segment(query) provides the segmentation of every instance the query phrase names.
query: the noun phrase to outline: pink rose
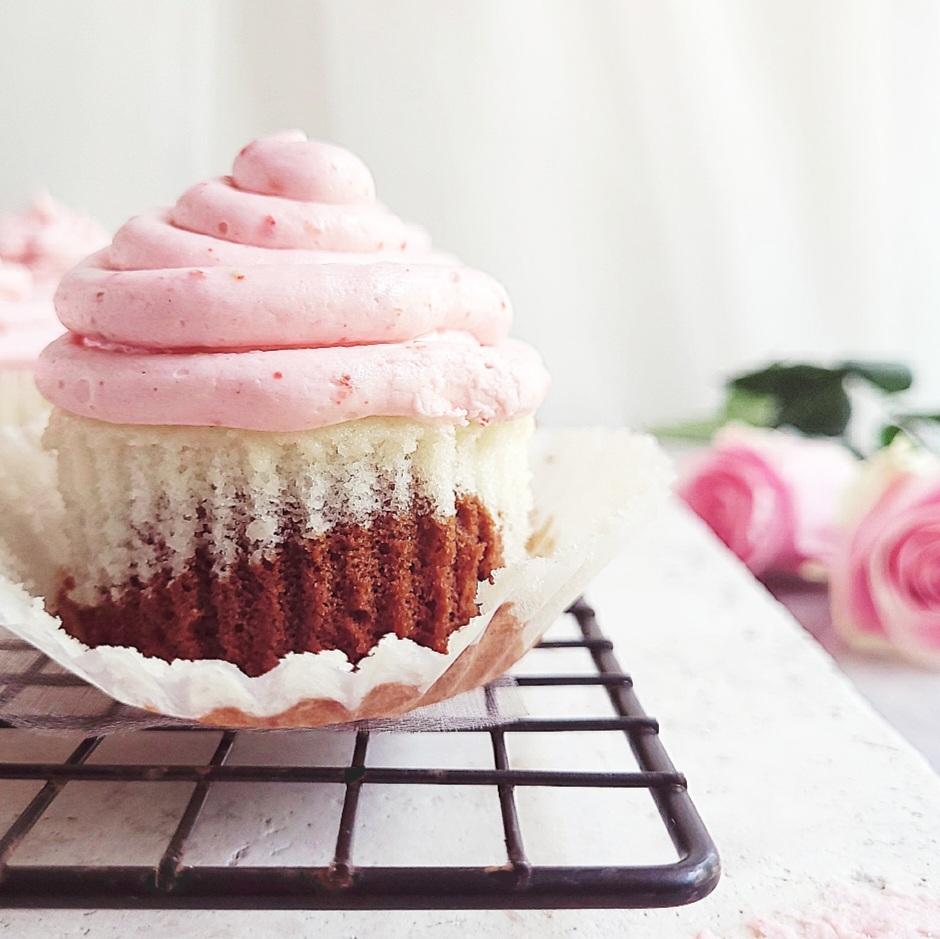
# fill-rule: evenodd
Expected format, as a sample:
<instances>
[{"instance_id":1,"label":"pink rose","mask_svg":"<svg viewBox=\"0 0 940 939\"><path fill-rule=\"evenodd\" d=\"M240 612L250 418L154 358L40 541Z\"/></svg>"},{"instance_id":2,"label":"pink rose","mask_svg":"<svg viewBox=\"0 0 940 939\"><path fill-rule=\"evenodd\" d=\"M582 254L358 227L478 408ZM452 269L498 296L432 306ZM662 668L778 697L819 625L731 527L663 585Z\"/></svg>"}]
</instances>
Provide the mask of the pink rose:
<instances>
[{"instance_id":1,"label":"pink rose","mask_svg":"<svg viewBox=\"0 0 940 939\"><path fill-rule=\"evenodd\" d=\"M940 459L915 451L901 440L874 458L852 494L849 519L832 561L830 593L832 620L846 640L857 647L878 648L891 647L924 663L940 667Z\"/></svg>"},{"instance_id":2,"label":"pink rose","mask_svg":"<svg viewBox=\"0 0 940 939\"><path fill-rule=\"evenodd\" d=\"M757 576L768 572L805 573L808 565L825 565L836 541L838 500L857 472L858 462L844 447L831 441L804 438L792 433L730 425L715 435L712 448L689 469L678 487L679 496L710 526L715 533Z\"/></svg>"}]
</instances>

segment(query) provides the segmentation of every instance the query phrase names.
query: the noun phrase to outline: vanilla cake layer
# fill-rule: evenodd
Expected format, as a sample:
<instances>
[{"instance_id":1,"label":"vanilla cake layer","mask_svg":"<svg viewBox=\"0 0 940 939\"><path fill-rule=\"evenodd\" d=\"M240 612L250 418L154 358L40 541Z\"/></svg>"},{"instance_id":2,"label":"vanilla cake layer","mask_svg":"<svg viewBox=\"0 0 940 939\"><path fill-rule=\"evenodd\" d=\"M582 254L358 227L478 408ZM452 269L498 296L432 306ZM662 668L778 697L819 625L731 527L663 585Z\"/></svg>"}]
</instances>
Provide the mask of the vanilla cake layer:
<instances>
[{"instance_id":1,"label":"vanilla cake layer","mask_svg":"<svg viewBox=\"0 0 940 939\"><path fill-rule=\"evenodd\" d=\"M457 496L476 496L496 520L507 562L521 556L528 533L529 493L528 445L533 425L532 417L486 426L434 425L401 418L370 418L303 432L280 434L218 428L151 427L110 424L79 418L55 408L44 438L46 447L66 455L58 460L59 485L66 508L66 533L71 546L69 568L77 582L75 598L93 602L98 586L121 586L131 575L143 578L167 568L177 573L199 544L211 547L215 570L224 573L247 544L252 560L259 560L276 548L285 517L305 537L321 535L340 524L351 523L367 528L375 517L418 509L440 518L454 515Z\"/></svg>"},{"instance_id":2,"label":"vanilla cake layer","mask_svg":"<svg viewBox=\"0 0 940 939\"><path fill-rule=\"evenodd\" d=\"M285 652L339 648L356 661L388 631L443 651L450 633L473 617L477 582L524 553L529 511L528 443L533 423L530 417L484 426L453 427L398 418L370 418L305 432L279 434L211 428L152 427L106 424L54 410L44 441L62 455L58 461L70 552L57 608L67 629L90 644L129 644L165 658L223 657L255 675L269 669Z\"/></svg>"}]
</instances>

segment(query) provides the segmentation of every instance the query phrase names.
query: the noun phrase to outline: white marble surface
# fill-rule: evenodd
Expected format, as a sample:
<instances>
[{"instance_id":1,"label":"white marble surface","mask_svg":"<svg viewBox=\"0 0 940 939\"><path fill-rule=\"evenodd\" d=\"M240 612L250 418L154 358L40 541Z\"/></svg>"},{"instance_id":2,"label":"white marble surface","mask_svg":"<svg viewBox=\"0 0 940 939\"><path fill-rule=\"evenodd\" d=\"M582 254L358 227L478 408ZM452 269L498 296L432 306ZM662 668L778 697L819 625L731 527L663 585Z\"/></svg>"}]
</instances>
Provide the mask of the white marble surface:
<instances>
[{"instance_id":1,"label":"white marble surface","mask_svg":"<svg viewBox=\"0 0 940 939\"><path fill-rule=\"evenodd\" d=\"M839 666L865 698L940 772L940 673L897 657L859 651L848 646L831 623L826 585L806 585L791 581L784 584L773 584L773 592L834 658Z\"/></svg>"},{"instance_id":2,"label":"white marble surface","mask_svg":"<svg viewBox=\"0 0 940 939\"><path fill-rule=\"evenodd\" d=\"M825 907L842 888L876 898L884 887L915 894L940 894L940 780L921 757L865 703L812 639L690 518L676 509L640 556L619 558L597 581L589 594L648 711L659 717L665 741L722 853L725 875L714 894L696 905L676 910L640 911L318 913L291 912L0 911L0 934L21 937L209 937L313 935L335 937L507 936L692 937L705 928L720 937L748 936L751 917ZM338 791L299 801L289 787L255 786L215 793L191 847L193 861L240 864L316 863L326 856L334 836ZM401 863L415 845L427 863L446 862L458 854L483 863L501 860L500 834L484 793L469 787L440 795L440 805L428 805L426 792L377 790L363 797L364 825L355 842L363 862ZM62 845L82 831L104 831L93 843L93 860L121 861L132 848L156 853L186 795L186 785L154 784L142 802L115 785L73 783L22 848L21 861L63 860ZM557 803L572 794L548 790L526 794L519 803L529 851L536 860L579 862L589 858L665 860L670 854L644 792L619 801L610 794L581 794L575 823L558 824ZM377 739L371 757L387 764L407 765L431 758L456 766L479 766L489 755L474 738L418 736L402 741ZM330 763L344 756L351 741L338 734L266 735L242 741L233 759L251 761L307 760ZM195 759L193 746L211 751L212 734L202 743L168 737L155 754L152 737L109 741L95 759ZM584 738L568 746L585 767L624 767L624 749L611 742ZM547 740L510 739L511 756L518 766L549 765L559 758ZM552 706L605 714L606 700L587 687L569 700L551 697ZM31 784L0 784L0 823L30 796ZM2 757L37 756L36 742L0 737ZM435 841L423 837L435 810L445 810L447 822ZM41 745L55 759L69 742L47 737ZM567 667L587 668L574 652ZM538 671L541 652L523 665Z\"/></svg>"}]
</instances>

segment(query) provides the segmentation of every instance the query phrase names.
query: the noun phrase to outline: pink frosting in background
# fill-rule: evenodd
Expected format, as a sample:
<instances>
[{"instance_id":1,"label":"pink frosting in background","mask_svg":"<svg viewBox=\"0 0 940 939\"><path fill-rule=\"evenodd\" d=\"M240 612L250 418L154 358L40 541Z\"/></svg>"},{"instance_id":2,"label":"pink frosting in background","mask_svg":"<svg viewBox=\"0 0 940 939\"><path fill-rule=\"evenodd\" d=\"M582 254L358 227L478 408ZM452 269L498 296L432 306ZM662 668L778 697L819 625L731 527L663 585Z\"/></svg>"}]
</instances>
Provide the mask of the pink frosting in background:
<instances>
[{"instance_id":1,"label":"pink frosting in background","mask_svg":"<svg viewBox=\"0 0 940 939\"><path fill-rule=\"evenodd\" d=\"M0 364L8 368L30 367L47 344L62 333L62 328L55 315L50 294L37 293L32 274L24 265L4 261L0 258Z\"/></svg>"},{"instance_id":2,"label":"pink frosting in background","mask_svg":"<svg viewBox=\"0 0 940 939\"><path fill-rule=\"evenodd\" d=\"M27 299L31 296L33 289L33 280L30 270L23 265L5 261L0 258L0 301L10 302Z\"/></svg>"},{"instance_id":3,"label":"pink frosting in background","mask_svg":"<svg viewBox=\"0 0 940 939\"><path fill-rule=\"evenodd\" d=\"M215 426L281 431L303 430L376 414L458 422L502 420L533 411L545 397L549 379L537 354L525 344L507 339L512 314L505 290L492 278L432 251L429 236L377 203L371 173L355 155L292 130L250 143L235 158L232 175L195 184L170 209L133 218L119 230L111 244L65 276L56 295L56 310L72 335L53 344L43 355L36 377L41 391L53 403L76 414L113 422Z\"/></svg>"},{"instance_id":4,"label":"pink frosting in background","mask_svg":"<svg viewBox=\"0 0 940 939\"><path fill-rule=\"evenodd\" d=\"M73 212L55 201L47 194L41 194L22 212L0 217L0 363L8 367L30 367L47 344L62 333L62 327L56 317L52 299L55 288L62 274L90 252L107 243L109 235L93 220Z\"/></svg>"},{"instance_id":5,"label":"pink frosting in background","mask_svg":"<svg viewBox=\"0 0 940 939\"><path fill-rule=\"evenodd\" d=\"M63 274L88 254L108 244L109 235L95 220L72 211L45 193L40 193L23 212L0 217L0 259L21 265L29 270L37 287L43 286L53 289Z\"/></svg>"}]
</instances>

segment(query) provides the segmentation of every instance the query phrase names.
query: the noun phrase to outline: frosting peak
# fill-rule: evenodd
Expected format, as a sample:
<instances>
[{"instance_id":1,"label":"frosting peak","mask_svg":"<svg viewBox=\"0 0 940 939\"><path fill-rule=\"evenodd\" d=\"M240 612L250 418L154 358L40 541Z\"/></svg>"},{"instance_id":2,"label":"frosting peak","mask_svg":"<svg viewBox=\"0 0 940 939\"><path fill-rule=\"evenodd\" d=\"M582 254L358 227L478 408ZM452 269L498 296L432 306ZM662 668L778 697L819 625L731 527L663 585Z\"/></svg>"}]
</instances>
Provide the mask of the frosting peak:
<instances>
[{"instance_id":1,"label":"frosting peak","mask_svg":"<svg viewBox=\"0 0 940 939\"><path fill-rule=\"evenodd\" d=\"M329 144L308 140L302 131L291 130L253 141L244 147L235 159L231 177L234 185L243 190L302 201L332 204L343 204L375 201L376 193L372 174L360 159L346 150Z\"/></svg>"},{"instance_id":2,"label":"frosting peak","mask_svg":"<svg viewBox=\"0 0 940 939\"><path fill-rule=\"evenodd\" d=\"M544 396L548 379L534 350L507 339L512 314L505 290L489 276L433 251L426 231L399 218L376 200L372 175L359 158L339 147L308 140L300 131L289 131L251 142L236 156L231 175L196 183L169 209L133 218L118 231L111 246L93 255L63 279L55 299L59 317L73 335L47 349L37 379L44 394L61 407L83 415L116 422L216 425L266 430L297 430L370 415L396 415L464 421L501 419L534 409Z\"/></svg>"}]
</instances>

